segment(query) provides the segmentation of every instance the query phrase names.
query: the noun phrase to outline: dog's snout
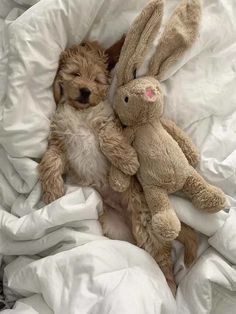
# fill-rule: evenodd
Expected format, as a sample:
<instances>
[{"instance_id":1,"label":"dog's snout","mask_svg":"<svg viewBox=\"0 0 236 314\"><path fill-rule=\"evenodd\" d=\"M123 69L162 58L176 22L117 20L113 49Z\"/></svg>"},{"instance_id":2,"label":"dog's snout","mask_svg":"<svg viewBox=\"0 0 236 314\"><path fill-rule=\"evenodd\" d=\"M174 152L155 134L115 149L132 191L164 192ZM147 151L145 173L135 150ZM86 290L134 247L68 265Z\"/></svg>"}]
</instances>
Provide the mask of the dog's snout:
<instances>
[{"instance_id":1,"label":"dog's snout","mask_svg":"<svg viewBox=\"0 0 236 314\"><path fill-rule=\"evenodd\" d=\"M91 92L88 88L80 88L80 93L81 97L86 98L88 98L90 96Z\"/></svg>"},{"instance_id":2,"label":"dog's snout","mask_svg":"<svg viewBox=\"0 0 236 314\"><path fill-rule=\"evenodd\" d=\"M78 100L80 103L84 103L85 104L89 102L89 97L91 93L91 91L87 88L81 88L79 89L80 95L78 98Z\"/></svg>"}]
</instances>

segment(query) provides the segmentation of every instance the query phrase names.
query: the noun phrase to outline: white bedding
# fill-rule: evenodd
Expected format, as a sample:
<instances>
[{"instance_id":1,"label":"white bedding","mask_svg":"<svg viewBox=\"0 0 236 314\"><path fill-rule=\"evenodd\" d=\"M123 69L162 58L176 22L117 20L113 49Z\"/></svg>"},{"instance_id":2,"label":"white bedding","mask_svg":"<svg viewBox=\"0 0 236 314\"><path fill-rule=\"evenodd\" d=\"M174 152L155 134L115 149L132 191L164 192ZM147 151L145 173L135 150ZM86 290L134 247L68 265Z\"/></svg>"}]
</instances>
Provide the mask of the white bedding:
<instances>
[{"instance_id":1,"label":"white bedding","mask_svg":"<svg viewBox=\"0 0 236 314\"><path fill-rule=\"evenodd\" d=\"M175 302L159 268L147 253L127 243L109 240L101 236L98 214L102 209L101 199L94 190L68 186L66 196L47 206L40 202L41 192L36 169L38 160L46 149L50 120L55 108L51 88L60 52L66 47L85 38L97 39L106 47L113 43L127 30L133 19L145 4L147 0L75 0L5 1L0 2L0 204L0 260L4 269L4 291L9 303L16 301L13 310L6 310L2 313L46 314L50 313L111 314L153 314L172 313L191 314L234 314L236 303L236 131L236 19L236 0L204 0L203 17L199 38L194 46L175 68L171 69L164 83L166 98L166 115L177 122L193 139L201 153L201 162L198 170L212 183L221 187L229 197L230 211L209 215L197 212L189 202L175 196L171 198L180 218L202 233L199 251L199 258L194 266L188 271L184 268L182 247L176 242L174 251L176 260L175 266L176 280L180 283ZM179 0L166 0L167 12L171 11Z\"/></svg>"}]
</instances>

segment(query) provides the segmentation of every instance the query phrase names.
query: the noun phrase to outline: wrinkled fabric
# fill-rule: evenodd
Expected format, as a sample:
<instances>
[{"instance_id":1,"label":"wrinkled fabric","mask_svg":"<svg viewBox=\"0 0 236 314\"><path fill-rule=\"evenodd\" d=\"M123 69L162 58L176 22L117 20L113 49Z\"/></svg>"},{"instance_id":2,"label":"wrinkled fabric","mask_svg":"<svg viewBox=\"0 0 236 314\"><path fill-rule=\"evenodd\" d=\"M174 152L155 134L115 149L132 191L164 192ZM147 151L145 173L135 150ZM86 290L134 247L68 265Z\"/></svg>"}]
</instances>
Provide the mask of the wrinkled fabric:
<instances>
[{"instance_id":1,"label":"wrinkled fabric","mask_svg":"<svg viewBox=\"0 0 236 314\"><path fill-rule=\"evenodd\" d=\"M155 313L208 314L235 313L236 297L236 277L235 273L236 257L236 233L235 229L236 211L236 93L236 43L236 8L234 0L204 0L202 21L198 39L190 51L175 65L168 72L162 84L165 92L165 115L172 119L190 135L200 151L201 159L198 171L210 182L222 188L228 196L229 210L212 215L198 212L190 202L177 196L170 196L179 218L201 233L198 259L191 269L186 269L183 260L183 247L176 241L174 245L175 273L179 286L175 302L159 268L147 253L128 243L108 240L102 234L98 218L102 211L101 197L93 189L67 185L65 197L45 206L41 200L41 189L38 179L37 169L38 161L46 149L50 120L55 110L55 105L52 94L52 83L57 69L59 54L64 48L85 39L98 40L107 48L124 34L135 17L146 4L146 0L85 0L17 0L5 1L0 3L0 242L0 251L4 292L7 304L15 304L13 309L2 312L16 314L79 313L86 314ZM167 0L165 16L169 16L178 1ZM137 73L145 73L147 61ZM150 49L148 59L154 49Z\"/></svg>"}]
</instances>

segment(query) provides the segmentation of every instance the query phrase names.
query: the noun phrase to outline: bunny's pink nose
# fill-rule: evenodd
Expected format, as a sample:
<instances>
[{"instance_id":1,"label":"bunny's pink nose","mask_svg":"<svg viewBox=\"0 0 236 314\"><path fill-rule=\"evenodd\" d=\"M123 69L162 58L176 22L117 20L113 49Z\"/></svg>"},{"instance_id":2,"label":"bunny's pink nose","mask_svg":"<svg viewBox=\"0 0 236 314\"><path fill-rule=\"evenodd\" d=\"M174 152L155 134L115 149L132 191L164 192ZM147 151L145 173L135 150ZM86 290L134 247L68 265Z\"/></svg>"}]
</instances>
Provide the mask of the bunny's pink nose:
<instances>
[{"instance_id":1,"label":"bunny's pink nose","mask_svg":"<svg viewBox=\"0 0 236 314\"><path fill-rule=\"evenodd\" d=\"M150 86L149 89L148 87L145 91L145 95L149 98L152 98L156 95L154 91Z\"/></svg>"}]
</instances>

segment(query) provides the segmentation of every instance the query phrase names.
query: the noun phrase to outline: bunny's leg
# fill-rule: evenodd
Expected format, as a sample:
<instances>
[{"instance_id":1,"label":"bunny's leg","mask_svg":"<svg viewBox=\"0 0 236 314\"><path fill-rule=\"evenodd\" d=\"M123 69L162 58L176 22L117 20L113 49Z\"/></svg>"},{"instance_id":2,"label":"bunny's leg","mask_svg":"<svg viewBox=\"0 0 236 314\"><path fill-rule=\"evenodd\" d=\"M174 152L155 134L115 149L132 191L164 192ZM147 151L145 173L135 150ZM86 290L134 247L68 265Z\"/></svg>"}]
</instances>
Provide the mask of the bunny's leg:
<instances>
[{"instance_id":1,"label":"bunny's leg","mask_svg":"<svg viewBox=\"0 0 236 314\"><path fill-rule=\"evenodd\" d=\"M159 238L163 240L170 241L175 239L178 235L181 227L180 222L177 216L170 203L168 195L166 191L158 187L154 186L143 186L145 196L147 203L152 215L152 226L154 231Z\"/></svg>"},{"instance_id":2,"label":"bunny's leg","mask_svg":"<svg viewBox=\"0 0 236 314\"><path fill-rule=\"evenodd\" d=\"M186 196L190 199L197 208L206 212L210 213L214 213L220 211L226 207L226 199L224 194L221 189L218 188L209 184L192 168L191 175L187 179L184 185L182 190Z\"/></svg>"}]
</instances>

